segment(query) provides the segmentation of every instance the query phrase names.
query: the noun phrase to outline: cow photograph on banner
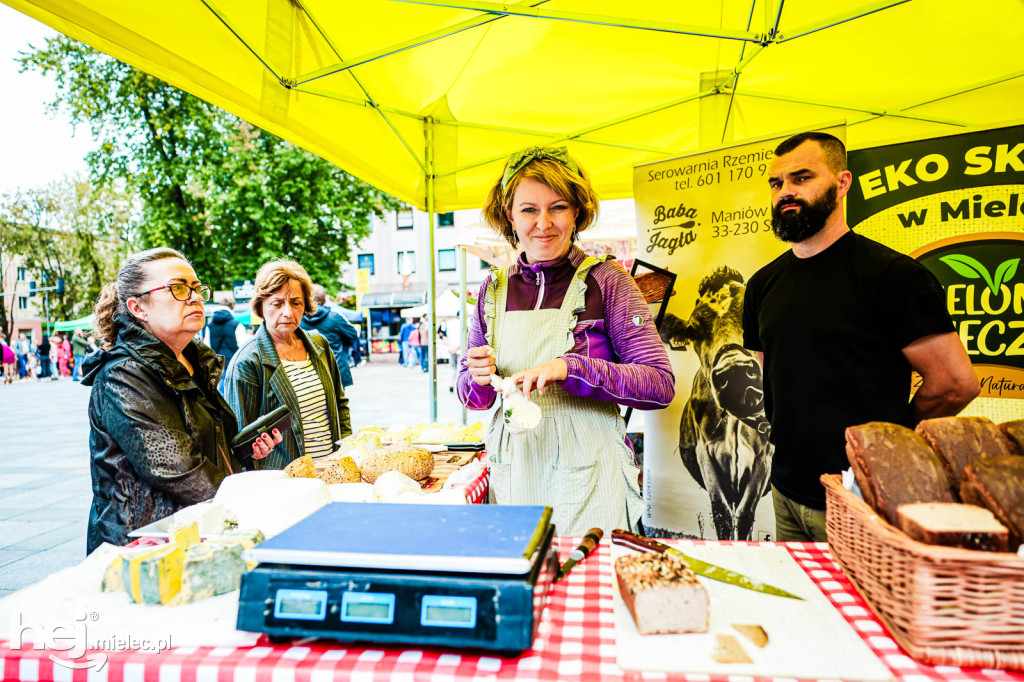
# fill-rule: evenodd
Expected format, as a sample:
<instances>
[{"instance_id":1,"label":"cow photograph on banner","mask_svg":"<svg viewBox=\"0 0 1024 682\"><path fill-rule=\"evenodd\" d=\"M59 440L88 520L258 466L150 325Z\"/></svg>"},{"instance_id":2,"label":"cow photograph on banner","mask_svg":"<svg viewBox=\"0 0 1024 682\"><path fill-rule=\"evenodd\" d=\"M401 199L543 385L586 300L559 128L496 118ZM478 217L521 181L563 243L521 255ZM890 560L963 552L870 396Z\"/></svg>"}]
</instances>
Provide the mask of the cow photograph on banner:
<instances>
[{"instance_id":1,"label":"cow photograph on banner","mask_svg":"<svg viewBox=\"0 0 1024 682\"><path fill-rule=\"evenodd\" d=\"M1024 169L1024 124L848 151L848 162L855 181L847 197L847 219L851 229L916 259L936 276L945 291L947 307L981 384L981 394L961 414L987 417L997 422L1021 419L1024 411L1024 325Z\"/></svg>"},{"instance_id":2,"label":"cow photograph on banner","mask_svg":"<svg viewBox=\"0 0 1024 682\"><path fill-rule=\"evenodd\" d=\"M638 231L638 258L677 275L659 331L668 348L676 380L676 399L669 407L646 416L644 469L645 529L650 536L745 540L773 540L775 535L770 479L773 448L765 412L761 367L755 354L742 346L742 308L746 279L788 247L773 235L767 172L776 146L784 140L783 136L636 167L633 175ZM843 127L827 130L842 139Z\"/></svg>"}]
</instances>

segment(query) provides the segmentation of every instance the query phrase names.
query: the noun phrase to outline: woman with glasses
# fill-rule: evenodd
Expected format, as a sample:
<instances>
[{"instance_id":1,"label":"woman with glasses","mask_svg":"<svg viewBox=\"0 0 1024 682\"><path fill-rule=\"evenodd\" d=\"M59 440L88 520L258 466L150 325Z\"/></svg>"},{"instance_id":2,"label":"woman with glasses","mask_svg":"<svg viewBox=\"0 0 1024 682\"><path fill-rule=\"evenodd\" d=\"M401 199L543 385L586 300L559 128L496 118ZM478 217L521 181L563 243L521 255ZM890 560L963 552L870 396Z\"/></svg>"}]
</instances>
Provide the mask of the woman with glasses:
<instances>
[{"instance_id":1,"label":"woman with glasses","mask_svg":"<svg viewBox=\"0 0 1024 682\"><path fill-rule=\"evenodd\" d=\"M303 316L315 313L318 307L312 296L312 283L304 268L292 260L274 260L261 267L255 278L252 312L264 319L253 340L237 351L228 367L224 383L225 396L238 418L238 427L242 428L282 405L286 405L292 413L292 427L285 432L283 443L256 465L259 469L284 468L293 460L304 455L315 457L327 455L334 451L336 441L351 434L350 414L335 357L325 337L315 331L307 332L300 327Z\"/></svg>"},{"instance_id":2,"label":"woman with glasses","mask_svg":"<svg viewBox=\"0 0 1024 682\"><path fill-rule=\"evenodd\" d=\"M212 498L224 476L243 470L229 448L237 429L235 417L215 387L223 371L223 359L193 337L204 325L204 302L210 299L211 287L200 283L190 263L174 249L158 248L131 255L120 269L117 281L104 286L94 310L96 333L103 343L100 352L89 355L83 363L83 384L92 386L89 407L93 500L88 526L87 553L104 543L127 544L130 531L167 516L184 507ZM275 430L275 437L265 436L253 445L253 458L264 458L282 438Z\"/></svg>"}]
</instances>

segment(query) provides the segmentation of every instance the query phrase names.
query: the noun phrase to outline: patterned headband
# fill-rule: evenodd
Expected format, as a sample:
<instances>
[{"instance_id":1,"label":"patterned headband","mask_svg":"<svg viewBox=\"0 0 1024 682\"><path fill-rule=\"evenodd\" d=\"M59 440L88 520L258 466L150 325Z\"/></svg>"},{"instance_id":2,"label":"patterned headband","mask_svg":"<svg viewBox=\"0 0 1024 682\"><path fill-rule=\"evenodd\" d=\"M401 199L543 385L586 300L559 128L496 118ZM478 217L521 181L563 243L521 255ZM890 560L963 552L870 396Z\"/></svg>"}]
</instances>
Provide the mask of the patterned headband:
<instances>
[{"instance_id":1,"label":"patterned headband","mask_svg":"<svg viewBox=\"0 0 1024 682\"><path fill-rule=\"evenodd\" d=\"M575 173L579 173L578 168L574 160L569 156L567 147L547 147L535 146L515 152L508 159L501 182L502 192L506 191L508 185L515 175L533 160L540 159L549 159L559 163Z\"/></svg>"}]
</instances>

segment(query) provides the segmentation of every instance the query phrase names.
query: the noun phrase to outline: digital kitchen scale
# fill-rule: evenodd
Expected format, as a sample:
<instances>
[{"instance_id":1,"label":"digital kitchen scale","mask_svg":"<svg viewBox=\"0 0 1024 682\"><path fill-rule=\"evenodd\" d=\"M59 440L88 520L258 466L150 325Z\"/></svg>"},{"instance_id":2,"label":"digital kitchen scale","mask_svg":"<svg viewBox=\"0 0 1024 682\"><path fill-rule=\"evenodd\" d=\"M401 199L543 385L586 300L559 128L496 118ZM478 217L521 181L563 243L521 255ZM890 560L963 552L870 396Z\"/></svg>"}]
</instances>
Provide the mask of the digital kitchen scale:
<instances>
[{"instance_id":1,"label":"digital kitchen scale","mask_svg":"<svg viewBox=\"0 0 1024 682\"><path fill-rule=\"evenodd\" d=\"M320 637L346 641L488 649L514 655L530 647L559 567L557 552L552 546L551 507L534 506L332 503L275 537L245 552L246 560L260 563L242 578L237 627L241 630L266 633L273 638Z\"/></svg>"}]
</instances>

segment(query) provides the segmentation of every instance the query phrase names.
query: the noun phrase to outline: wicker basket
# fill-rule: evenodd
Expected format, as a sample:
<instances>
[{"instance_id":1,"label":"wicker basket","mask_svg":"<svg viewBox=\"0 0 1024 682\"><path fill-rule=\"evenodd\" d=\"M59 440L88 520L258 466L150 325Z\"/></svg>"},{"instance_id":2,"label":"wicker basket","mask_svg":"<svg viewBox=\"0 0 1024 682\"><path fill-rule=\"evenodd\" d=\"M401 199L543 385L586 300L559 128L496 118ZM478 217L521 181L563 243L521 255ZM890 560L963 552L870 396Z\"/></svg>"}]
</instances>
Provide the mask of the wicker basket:
<instances>
[{"instance_id":1,"label":"wicker basket","mask_svg":"<svg viewBox=\"0 0 1024 682\"><path fill-rule=\"evenodd\" d=\"M828 543L832 554L848 578L898 643L913 658L924 663L1024 671L1024 558L1015 555L933 546L914 541L880 517L863 500L843 487L840 475L823 475L827 504L826 518Z\"/></svg>"}]
</instances>

